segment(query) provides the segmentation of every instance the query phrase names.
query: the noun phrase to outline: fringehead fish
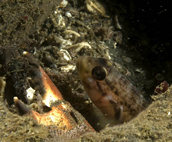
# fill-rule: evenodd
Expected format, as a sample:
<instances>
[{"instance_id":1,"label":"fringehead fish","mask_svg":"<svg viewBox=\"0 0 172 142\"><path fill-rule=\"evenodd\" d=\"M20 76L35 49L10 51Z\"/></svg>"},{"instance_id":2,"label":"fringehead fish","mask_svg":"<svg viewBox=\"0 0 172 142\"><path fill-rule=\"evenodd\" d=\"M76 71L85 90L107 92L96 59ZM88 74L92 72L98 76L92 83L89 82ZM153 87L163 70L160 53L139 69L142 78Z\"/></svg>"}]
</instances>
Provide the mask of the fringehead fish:
<instances>
[{"instance_id":1,"label":"fringehead fish","mask_svg":"<svg viewBox=\"0 0 172 142\"><path fill-rule=\"evenodd\" d=\"M97 58L85 56L79 58L77 63L77 67L80 78L88 95L92 101L101 111L107 118L114 119L114 121L118 124L129 121L130 120L135 117L138 113L142 111L145 107L146 102L144 98L134 85L122 74L114 67L110 61L103 58Z\"/></svg>"}]
</instances>

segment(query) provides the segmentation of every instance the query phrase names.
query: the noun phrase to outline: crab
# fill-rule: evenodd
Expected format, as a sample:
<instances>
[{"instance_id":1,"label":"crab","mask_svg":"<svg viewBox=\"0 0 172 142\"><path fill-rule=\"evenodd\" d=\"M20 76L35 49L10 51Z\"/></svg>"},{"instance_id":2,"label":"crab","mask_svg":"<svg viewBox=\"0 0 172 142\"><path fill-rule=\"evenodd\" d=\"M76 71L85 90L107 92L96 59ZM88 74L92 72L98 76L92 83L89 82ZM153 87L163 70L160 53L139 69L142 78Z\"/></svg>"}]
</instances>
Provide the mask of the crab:
<instances>
[{"instance_id":1,"label":"crab","mask_svg":"<svg viewBox=\"0 0 172 142\"><path fill-rule=\"evenodd\" d=\"M9 76L6 77L8 78L12 78L14 82L17 82L18 78L20 81L22 77L23 80L19 83L26 83L22 85L28 86L26 87L17 87L18 91L15 96L9 95L11 96L6 96L6 98L5 99L10 101L14 103L20 115L28 115L34 119L37 123L38 125L42 125L46 127L52 126L57 128L55 129L59 131L62 131L62 133L67 133L73 130L77 131L77 135L79 135L86 132L95 132L94 128L90 125L84 117L72 107L70 103L65 100L64 99L61 93L51 80L44 70L39 64L36 60L31 54L27 52L23 52L23 55L8 62L4 68L5 68L10 72L11 72ZM31 106L27 104L32 104L26 102L32 101L35 92L39 92L40 96L41 96L39 102L42 106L42 108L49 108L45 111L39 112L30 107ZM23 69L16 70L15 66L19 67L19 66ZM20 93L17 93L22 90L23 91L23 95L19 95ZM30 74L34 74L35 76L33 79L30 75ZM13 97L12 101L8 98ZM9 84L9 80L8 79L7 84ZM27 69L25 68L27 65ZM33 83L29 83L29 81L31 82ZM35 88L32 86L36 86ZM25 98L27 99L22 99Z\"/></svg>"}]
</instances>

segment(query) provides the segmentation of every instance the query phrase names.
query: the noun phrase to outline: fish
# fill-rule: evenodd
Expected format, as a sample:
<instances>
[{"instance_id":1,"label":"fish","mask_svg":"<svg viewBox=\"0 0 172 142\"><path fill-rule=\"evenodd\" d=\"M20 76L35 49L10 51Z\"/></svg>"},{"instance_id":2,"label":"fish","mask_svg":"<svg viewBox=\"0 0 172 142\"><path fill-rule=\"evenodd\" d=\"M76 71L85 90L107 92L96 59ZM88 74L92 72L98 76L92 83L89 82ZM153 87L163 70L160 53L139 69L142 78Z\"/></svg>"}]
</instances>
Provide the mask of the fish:
<instances>
[{"instance_id":1,"label":"fish","mask_svg":"<svg viewBox=\"0 0 172 142\"><path fill-rule=\"evenodd\" d=\"M76 64L79 76L86 92L92 101L97 107L104 115L106 118L114 120L115 124L118 124L129 121L136 116L143 110L145 109L147 103L146 100L141 93L126 77L126 76L119 72L113 65L110 60L108 60L104 58L99 58L87 56L82 56L77 60L77 64Z\"/></svg>"}]
</instances>

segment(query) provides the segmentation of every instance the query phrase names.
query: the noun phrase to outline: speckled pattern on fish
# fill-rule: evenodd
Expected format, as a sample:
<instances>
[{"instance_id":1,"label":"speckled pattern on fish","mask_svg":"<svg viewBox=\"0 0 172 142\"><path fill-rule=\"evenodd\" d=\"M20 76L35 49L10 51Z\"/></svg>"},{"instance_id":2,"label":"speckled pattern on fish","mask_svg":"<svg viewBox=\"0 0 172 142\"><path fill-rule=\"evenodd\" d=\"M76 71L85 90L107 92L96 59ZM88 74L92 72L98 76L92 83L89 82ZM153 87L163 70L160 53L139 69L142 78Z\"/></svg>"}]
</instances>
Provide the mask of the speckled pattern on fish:
<instances>
[{"instance_id":1,"label":"speckled pattern on fish","mask_svg":"<svg viewBox=\"0 0 172 142\"><path fill-rule=\"evenodd\" d=\"M97 58L85 56L86 57L81 57L78 59L77 66L80 77L83 83L85 89L88 95L92 101L103 113L107 118L114 119L115 123L117 124L129 121L145 108L146 104L147 104L144 98L134 85L123 75L115 69L111 63L111 62L103 58Z\"/></svg>"}]
</instances>

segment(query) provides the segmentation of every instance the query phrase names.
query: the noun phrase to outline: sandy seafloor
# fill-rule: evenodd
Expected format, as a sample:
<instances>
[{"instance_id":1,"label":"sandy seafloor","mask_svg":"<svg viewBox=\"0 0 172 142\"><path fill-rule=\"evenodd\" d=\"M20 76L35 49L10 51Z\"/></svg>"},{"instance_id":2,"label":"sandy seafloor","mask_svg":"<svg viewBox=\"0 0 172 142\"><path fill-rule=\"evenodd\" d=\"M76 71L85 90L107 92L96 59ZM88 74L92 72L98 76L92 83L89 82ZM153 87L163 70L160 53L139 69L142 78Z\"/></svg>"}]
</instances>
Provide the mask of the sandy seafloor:
<instances>
[{"instance_id":1,"label":"sandy seafloor","mask_svg":"<svg viewBox=\"0 0 172 142\"><path fill-rule=\"evenodd\" d=\"M100 34L98 38L94 38L90 29L81 22L83 20L89 20L86 22L90 23L89 18L93 18L92 13L86 14L82 11L79 15L76 9L79 2L73 2L63 11L63 7L57 16L51 13L59 5L59 1L50 1L46 0L42 2L41 0L33 1L23 1L19 0L15 1L11 1L3 0L0 4L0 46L2 47L17 46L23 50L33 51L37 48L36 58L40 59L43 67L48 70L53 68L53 66L48 66L46 61L53 62L53 59L47 60L49 59L43 60L38 54L43 54L41 47L45 47L46 49L61 46L62 49L64 45L59 45L59 41L57 37L62 34L63 38L69 39L71 37L66 38L64 30L68 26L63 26L63 20L59 23L52 20L61 16L58 15L65 15L65 12L69 10L77 20L76 21L67 17L64 21L68 20L72 23L70 28L84 34L82 35L84 39L80 39L78 40L74 38L70 44L76 44L82 41L89 41L91 46L103 45L103 49L88 51L82 51L85 53L90 55L97 54L94 56L100 56L104 53L100 53L104 48L105 44L102 41L111 38L111 33L105 28L105 36ZM127 141L133 142L146 141L172 141L172 86L164 93L151 96L153 100L151 104L135 118L129 122L121 125L105 128L98 133L86 133L78 137L68 139L58 134L50 134L51 131L47 128L39 125L29 116L21 116L9 110L6 103L3 98L4 92L2 91L3 87L0 81L0 142L25 142L64 141L80 141L85 142L90 141L96 142ZM102 23L106 25L103 18L95 17L98 19L93 20L92 25L97 20L101 20ZM55 79L54 80L56 85L62 84ZM147 82L145 81L138 83L136 83L138 86ZM71 52L72 58L77 54ZM116 42L122 42L117 37ZM74 78L67 83L71 83L76 78ZM107 24L111 25L109 18ZM70 63L74 64L75 59L70 62ZM62 60L59 61L66 64L66 62ZM76 88L76 86L69 85L71 87ZM130 65L128 65L129 70L131 71ZM67 79L64 76L64 83ZM120 59L116 60L120 63L121 63ZM84 11L82 7L79 9ZM49 55L47 50L45 53ZM70 73L66 75L70 77ZM149 84L145 85L149 88ZM116 57L121 57L118 54ZM69 44L63 43L67 46ZM150 78L148 82L152 81ZM70 6L74 6L71 9ZM86 16L86 19L82 18ZM59 73L63 75L63 72ZM58 59L54 61L60 60Z\"/></svg>"},{"instance_id":2,"label":"sandy seafloor","mask_svg":"<svg viewBox=\"0 0 172 142\"><path fill-rule=\"evenodd\" d=\"M151 105L134 119L128 123L120 125L121 126L108 127L104 129L99 133L87 133L80 137L75 139L66 140L64 136L65 141L96 141L124 141L171 141L172 137L172 117L171 113L172 109L172 87L170 87L165 93L154 96L154 100ZM45 127L39 126L31 119L28 117L21 117L8 111L9 110L5 107L1 96L0 111L1 118L0 122L0 126L1 132L0 134L2 142L29 141L64 141L63 138L59 138L59 136L54 136L54 138L47 139L48 133L47 129Z\"/></svg>"}]
</instances>

